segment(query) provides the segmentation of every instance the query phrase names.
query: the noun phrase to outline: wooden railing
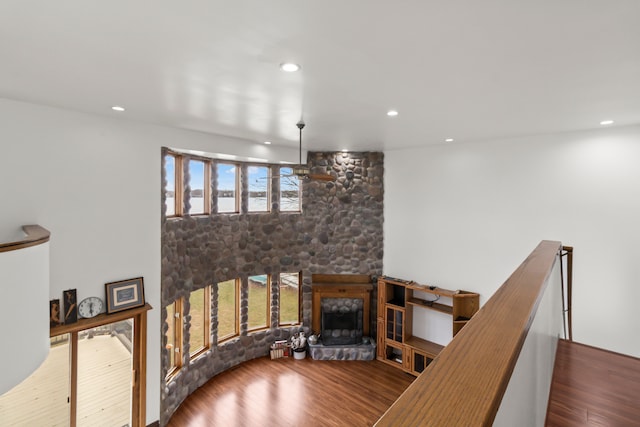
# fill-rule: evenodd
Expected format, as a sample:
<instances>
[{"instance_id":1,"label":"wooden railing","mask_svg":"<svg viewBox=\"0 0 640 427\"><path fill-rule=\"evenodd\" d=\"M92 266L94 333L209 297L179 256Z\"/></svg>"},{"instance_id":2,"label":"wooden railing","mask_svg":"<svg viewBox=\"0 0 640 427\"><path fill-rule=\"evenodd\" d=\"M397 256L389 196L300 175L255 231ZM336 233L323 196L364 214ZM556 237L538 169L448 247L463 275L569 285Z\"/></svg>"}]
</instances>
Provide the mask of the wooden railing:
<instances>
[{"instance_id":1,"label":"wooden railing","mask_svg":"<svg viewBox=\"0 0 640 427\"><path fill-rule=\"evenodd\" d=\"M392 426L463 426L468 427L492 425L539 304L562 246L560 242L542 241L536 248L451 342L389 409L377 423L377 427Z\"/></svg>"},{"instance_id":2,"label":"wooden railing","mask_svg":"<svg viewBox=\"0 0 640 427\"><path fill-rule=\"evenodd\" d=\"M22 227L27 236L22 239L17 241L4 243L0 243L0 252L6 252L21 249L32 246L40 245L40 244L48 242L50 238L50 232L44 228L38 225L26 225Z\"/></svg>"}]
</instances>

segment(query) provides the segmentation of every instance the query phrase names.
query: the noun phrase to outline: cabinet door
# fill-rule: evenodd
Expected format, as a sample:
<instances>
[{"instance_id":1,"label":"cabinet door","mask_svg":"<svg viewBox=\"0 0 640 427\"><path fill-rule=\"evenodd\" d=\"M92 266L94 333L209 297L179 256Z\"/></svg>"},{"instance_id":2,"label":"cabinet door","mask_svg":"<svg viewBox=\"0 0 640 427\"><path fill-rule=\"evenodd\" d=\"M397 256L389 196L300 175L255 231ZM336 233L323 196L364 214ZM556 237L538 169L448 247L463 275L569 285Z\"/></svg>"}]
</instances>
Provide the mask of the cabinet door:
<instances>
[{"instance_id":1,"label":"cabinet door","mask_svg":"<svg viewBox=\"0 0 640 427\"><path fill-rule=\"evenodd\" d=\"M414 352L410 351L410 347L404 346L403 355L404 355L403 360L403 369L406 371L410 372L413 364Z\"/></svg>"},{"instance_id":2,"label":"cabinet door","mask_svg":"<svg viewBox=\"0 0 640 427\"><path fill-rule=\"evenodd\" d=\"M377 357L381 359L385 358L385 338L384 331L385 325L384 318L378 318L377 323Z\"/></svg>"},{"instance_id":3,"label":"cabinet door","mask_svg":"<svg viewBox=\"0 0 640 427\"><path fill-rule=\"evenodd\" d=\"M403 310L387 306L385 313L386 331L386 338L397 342L402 344L403 340L404 314Z\"/></svg>"},{"instance_id":4,"label":"cabinet door","mask_svg":"<svg viewBox=\"0 0 640 427\"><path fill-rule=\"evenodd\" d=\"M426 368L434 359L428 354L420 351L416 349L412 349L411 354L412 354L411 359L411 364L409 369L413 374L418 375L423 372Z\"/></svg>"}]
</instances>

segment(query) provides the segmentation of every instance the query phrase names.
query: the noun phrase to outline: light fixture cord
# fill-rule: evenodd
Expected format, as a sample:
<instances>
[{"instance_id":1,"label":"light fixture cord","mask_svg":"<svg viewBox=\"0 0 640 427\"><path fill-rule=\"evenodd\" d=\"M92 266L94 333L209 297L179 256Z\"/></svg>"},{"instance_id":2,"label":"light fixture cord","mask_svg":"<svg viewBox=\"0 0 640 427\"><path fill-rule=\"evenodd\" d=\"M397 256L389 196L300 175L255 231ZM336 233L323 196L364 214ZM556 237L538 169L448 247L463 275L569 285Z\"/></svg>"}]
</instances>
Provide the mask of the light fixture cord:
<instances>
[{"instance_id":1,"label":"light fixture cord","mask_svg":"<svg viewBox=\"0 0 640 427\"><path fill-rule=\"evenodd\" d=\"M302 121L298 122L296 126L299 128L299 164L302 165L302 130L305 126L305 123L301 120Z\"/></svg>"}]
</instances>

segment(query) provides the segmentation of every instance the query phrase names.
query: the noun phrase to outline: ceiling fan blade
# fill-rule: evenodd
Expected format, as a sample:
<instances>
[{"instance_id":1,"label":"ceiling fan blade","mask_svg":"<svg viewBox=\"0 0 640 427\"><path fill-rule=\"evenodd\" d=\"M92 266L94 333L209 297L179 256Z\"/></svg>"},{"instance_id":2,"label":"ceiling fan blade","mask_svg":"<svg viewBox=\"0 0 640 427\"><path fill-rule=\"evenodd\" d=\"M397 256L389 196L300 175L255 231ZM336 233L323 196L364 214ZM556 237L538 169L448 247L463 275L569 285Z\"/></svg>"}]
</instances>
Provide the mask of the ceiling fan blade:
<instances>
[{"instance_id":1,"label":"ceiling fan blade","mask_svg":"<svg viewBox=\"0 0 640 427\"><path fill-rule=\"evenodd\" d=\"M308 174L307 177L312 180L323 181L329 182L330 181L335 181L336 177L333 176L328 174Z\"/></svg>"}]
</instances>

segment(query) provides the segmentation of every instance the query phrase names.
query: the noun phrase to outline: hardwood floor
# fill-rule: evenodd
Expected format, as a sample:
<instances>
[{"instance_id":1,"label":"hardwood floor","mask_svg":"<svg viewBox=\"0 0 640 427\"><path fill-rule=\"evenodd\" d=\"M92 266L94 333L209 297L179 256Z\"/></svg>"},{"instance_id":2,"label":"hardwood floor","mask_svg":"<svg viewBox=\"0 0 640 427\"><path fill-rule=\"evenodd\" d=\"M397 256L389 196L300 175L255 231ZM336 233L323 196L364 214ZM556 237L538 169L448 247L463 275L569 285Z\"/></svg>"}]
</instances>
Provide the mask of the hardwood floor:
<instances>
[{"instance_id":1,"label":"hardwood floor","mask_svg":"<svg viewBox=\"0 0 640 427\"><path fill-rule=\"evenodd\" d=\"M640 359L611 352L564 340L560 340L558 344L546 422L547 427L599 426L616 427L625 427L640 426Z\"/></svg>"},{"instance_id":2,"label":"hardwood floor","mask_svg":"<svg viewBox=\"0 0 640 427\"><path fill-rule=\"evenodd\" d=\"M315 361L309 358L304 360L259 358L242 364L213 378L189 396L172 416L167 427L179 427L222 426L226 427L269 426L372 426L413 380L412 376L378 361L365 362L355 361Z\"/></svg>"}]
</instances>

